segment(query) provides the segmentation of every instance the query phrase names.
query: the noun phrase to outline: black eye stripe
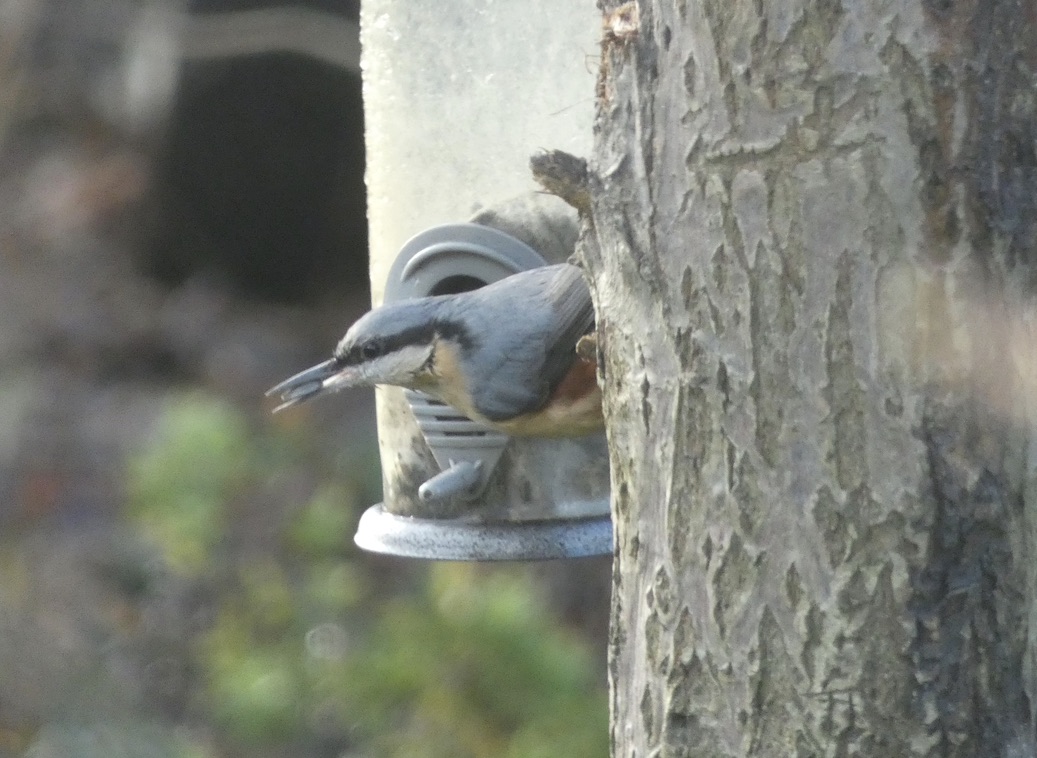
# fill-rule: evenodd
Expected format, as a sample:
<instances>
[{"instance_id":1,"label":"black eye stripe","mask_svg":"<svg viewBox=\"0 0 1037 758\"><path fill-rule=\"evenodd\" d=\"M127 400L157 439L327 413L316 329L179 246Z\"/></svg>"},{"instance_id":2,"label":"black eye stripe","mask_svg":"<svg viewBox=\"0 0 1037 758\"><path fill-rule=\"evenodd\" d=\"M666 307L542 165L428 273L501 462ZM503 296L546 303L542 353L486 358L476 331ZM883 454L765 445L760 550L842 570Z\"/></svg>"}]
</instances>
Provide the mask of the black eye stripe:
<instances>
[{"instance_id":1,"label":"black eye stripe","mask_svg":"<svg viewBox=\"0 0 1037 758\"><path fill-rule=\"evenodd\" d=\"M372 360L383 354L383 346L381 341L372 339L361 346L360 349L362 357L366 360Z\"/></svg>"},{"instance_id":2,"label":"black eye stripe","mask_svg":"<svg viewBox=\"0 0 1037 758\"><path fill-rule=\"evenodd\" d=\"M431 323L410 327L383 337L371 338L361 343L343 347L343 351L337 359L341 365L357 365L387 355L407 346L431 345L437 337L454 341L464 350L471 350L476 346L477 342L464 326L455 322L431 322Z\"/></svg>"}]
</instances>

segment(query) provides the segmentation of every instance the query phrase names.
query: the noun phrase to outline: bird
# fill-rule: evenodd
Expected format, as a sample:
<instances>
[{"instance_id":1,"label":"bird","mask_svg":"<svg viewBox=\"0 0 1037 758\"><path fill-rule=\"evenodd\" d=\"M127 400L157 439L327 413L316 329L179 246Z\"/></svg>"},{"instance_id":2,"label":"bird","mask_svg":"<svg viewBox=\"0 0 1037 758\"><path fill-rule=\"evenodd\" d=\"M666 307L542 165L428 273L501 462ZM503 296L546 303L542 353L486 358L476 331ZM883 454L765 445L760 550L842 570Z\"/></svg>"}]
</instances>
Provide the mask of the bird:
<instances>
[{"instance_id":1,"label":"bird","mask_svg":"<svg viewBox=\"0 0 1037 758\"><path fill-rule=\"evenodd\" d=\"M594 335L595 316L588 286L579 267L566 263L525 270L471 291L401 300L373 309L356 321L339 341L330 359L292 376L269 390L267 396L281 396L276 412L330 392L358 386L391 385L422 391L460 411L470 419L513 436L555 438L581 436L601 431L603 418L596 362L577 354L577 343Z\"/></svg>"}]
</instances>

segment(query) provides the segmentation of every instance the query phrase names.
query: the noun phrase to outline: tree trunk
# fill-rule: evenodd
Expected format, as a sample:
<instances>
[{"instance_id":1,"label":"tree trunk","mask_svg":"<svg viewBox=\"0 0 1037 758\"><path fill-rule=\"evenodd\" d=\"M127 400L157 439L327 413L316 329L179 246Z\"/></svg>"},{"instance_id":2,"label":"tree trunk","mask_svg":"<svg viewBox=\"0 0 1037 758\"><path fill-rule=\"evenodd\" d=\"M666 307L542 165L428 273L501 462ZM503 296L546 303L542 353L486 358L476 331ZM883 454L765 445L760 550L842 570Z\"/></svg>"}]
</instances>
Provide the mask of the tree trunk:
<instances>
[{"instance_id":1,"label":"tree trunk","mask_svg":"<svg viewBox=\"0 0 1037 758\"><path fill-rule=\"evenodd\" d=\"M590 165L590 218L582 248L598 311L617 536L610 670L614 756L1026 756L1034 754L1032 635L1037 455L1030 452L1035 374L1034 244L1037 227L1037 75L1037 9L1032 2L915 0L644 0L606 9L596 146Z\"/></svg>"}]
</instances>

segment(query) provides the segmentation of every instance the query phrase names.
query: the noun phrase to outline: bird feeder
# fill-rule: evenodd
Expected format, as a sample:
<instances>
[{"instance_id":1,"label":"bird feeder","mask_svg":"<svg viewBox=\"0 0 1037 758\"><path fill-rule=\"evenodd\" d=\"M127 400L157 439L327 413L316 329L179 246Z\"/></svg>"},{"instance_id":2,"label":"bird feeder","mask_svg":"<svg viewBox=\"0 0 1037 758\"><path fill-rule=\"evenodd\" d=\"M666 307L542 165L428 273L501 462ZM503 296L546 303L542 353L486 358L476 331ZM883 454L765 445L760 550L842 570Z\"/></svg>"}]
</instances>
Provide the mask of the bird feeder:
<instances>
[{"instance_id":1,"label":"bird feeder","mask_svg":"<svg viewBox=\"0 0 1037 758\"><path fill-rule=\"evenodd\" d=\"M562 262L573 253L578 232L573 213L557 198L528 195L535 188L528 166L530 156L546 147L586 156L592 148L595 78L584 57L599 47L602 19L593 3L560 4L552 0L489 4L483 0L365 0L360 7L372 293L376 305L387 299L460 291L535 265ZM377 390L384 501L363 515L356 539L360 547L393 554L446 559L511 559L550 558L607 553L611 550L606 446L602 436L574 440L507 438L460 419L448 408L393 387ZM467 219L482 228L443 226Z\"/></svg>"},{"instance_id":2,"label":"bird feeder","mask_svg":"<svg viewBox=\"0 0 1037 758\"><path fill-rule=\"evenodd\" d=\"M413 557L460 560L509 560L578 557L611 553L612 538L609 508L607 451L603 434L563 439L514 438L463 417L461 413L423 393L389 388L390 397L380 407L379 423L387 500L367 510L360 521L355 542L370 551ZM392 267L385 291L385 302L468 290L549 262L540 252L514 236L484 224L468 223L432 227L406 242ZM564 213L547 219L527 207L524 214L532 238L547 236L563 248L575 242L575 222ZM484 216L515 227L514 215L491 213Z\"/></svg>"}]
</instances>

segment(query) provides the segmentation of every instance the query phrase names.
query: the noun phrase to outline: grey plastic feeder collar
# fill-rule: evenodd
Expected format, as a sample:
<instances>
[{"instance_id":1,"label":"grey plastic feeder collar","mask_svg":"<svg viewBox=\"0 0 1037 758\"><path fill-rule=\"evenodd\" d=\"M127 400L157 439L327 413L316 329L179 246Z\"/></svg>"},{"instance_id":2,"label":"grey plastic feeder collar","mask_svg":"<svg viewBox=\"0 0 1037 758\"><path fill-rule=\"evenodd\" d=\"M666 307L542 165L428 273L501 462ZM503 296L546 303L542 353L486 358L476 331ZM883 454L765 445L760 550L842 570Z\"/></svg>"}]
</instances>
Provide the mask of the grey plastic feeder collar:
<instances>
[{"instance_id":1,"label":"grey plastic feeder collar","mask_svg":"<svg viewBox=\"0 0 1037 758\"><path fill-rule=\"evenodd\" d=\"M541 560L598 556L612 553L612 526L609 517L522 522L518 524L503 522L486 523L457 519L426 519L390 514L379 504L368 509L360 519L355 541L360 548L371 552L423 559L466 561L508 561Z\"/></svg>"},{"instance_id":2,"label":"grey plastic feeder collar","mask_svg":"<svg viewBox=\"0 0 1037 758\"><path fill-rule=\"evenodd\" d=\"M460 223L433 227L416 235L403 245L390 271L385 290L385 303L434 294L437 286L450 277L461 275L479 280L487 284L518 272L548 265L542 256L520 240L494 228L470 223Z\"/></svg>"}]
</instances>

